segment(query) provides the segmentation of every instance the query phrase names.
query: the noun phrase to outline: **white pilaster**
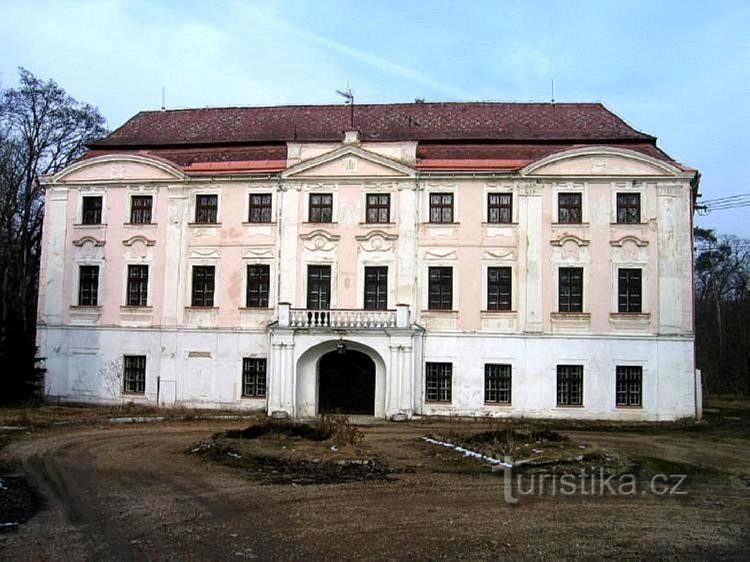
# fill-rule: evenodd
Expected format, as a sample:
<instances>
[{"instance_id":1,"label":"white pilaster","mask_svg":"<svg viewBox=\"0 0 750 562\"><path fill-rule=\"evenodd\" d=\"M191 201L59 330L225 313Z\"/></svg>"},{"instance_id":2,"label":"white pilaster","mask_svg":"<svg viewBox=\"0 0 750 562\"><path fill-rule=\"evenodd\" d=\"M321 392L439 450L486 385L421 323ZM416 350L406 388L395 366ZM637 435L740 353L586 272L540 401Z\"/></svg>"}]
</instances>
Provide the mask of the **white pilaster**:
<instances>
[{"instance_id":1,"label":"white pilaster","mask_svg":"<svg viewBox=\"0 0 750 562\"><path fill-rule=\"evenodd\" d=\"M542 185L535 183L527 183L520 186L519 208L519 231L520 235L519 244L522 254L519 258L519 278L524 280L520 294L525 315L520 320L524 325L524 332L541 332L543 328L543 281L542 277L544 266L542 262L543 254L543 232Z\"/></svg>"}]
</instances>

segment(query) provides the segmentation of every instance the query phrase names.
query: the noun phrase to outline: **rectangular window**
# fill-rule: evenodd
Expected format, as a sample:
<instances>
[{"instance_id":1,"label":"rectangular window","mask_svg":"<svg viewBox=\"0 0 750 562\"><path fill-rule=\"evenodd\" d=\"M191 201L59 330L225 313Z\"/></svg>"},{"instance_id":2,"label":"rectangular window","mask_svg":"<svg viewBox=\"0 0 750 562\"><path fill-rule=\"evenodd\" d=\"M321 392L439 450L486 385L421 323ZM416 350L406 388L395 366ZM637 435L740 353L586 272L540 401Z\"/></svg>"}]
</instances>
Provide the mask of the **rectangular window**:
<instances>
[{"instance_id":1,"label":"rectangular window","mask_svg":"<svg viewBox=\"0 0 750 562\"><path fill-rule=\"evenodd\" d=\"M243 397L266 397L266 358L243 358Z\"/></svg>"},{"instance_id":2,"label":"rectangular window","mask_svg":"<svg viewBox=\"0 0 750 562\"><path fill-rule=\"evenodd\" d=\"M124 368L123 379L123 389L125 393L130 393L145 394L146 356L136 356L126 355L123 359Z\"/></svg>"},{"instance_id":3,"label":"rectangular window","mask_svg":"<svg viewBox=\"0 0 750 562\"><path fill-rule=\"evenodd\" d=\"M215 274L215 266L193 266L192 273L192 296L191 305L194 307L214 307Z\"/></svg>"},{"instance_id":4,"label":"rectangular window","mask_svg":"<svg viewBox=\"0 0 750 562\"><path fill-rule=\"evenodd\" d=\"M616 405L619 407L638 407L642 406L642 367L638 366L616 366Z\"/></svg>"},{"instance_id":5,"label":"rectangular window","mask_svg":"<svg viewBox=\"0 0 750 562\"><path fill-rule=\"evenodd\" d=\"M558 223L567 224L578 224L582 223L582 193L560 193L558 196Z\"/></svg>"},{"instance_id":6,"label":"rectangular window","mask_svg":"<svg viewBox=\"0 0 750 562\"><path fill-rule=\"evenodd\" d=\"M330 309L331 280L331 266L308 265L307 292L307 309Z\"/></svg>"},{"instance_id":7,"label":"rectangular window","mask_svg":"<svg viewBox=\"0 0 750 562\"><path fill-rule=\"evenodd\" d=\"M79 283L78 306L98 306L98 292L99 266L79 266Z\"/></svg>"},{"instance_id":8,"label":"rectangular window","mask_svg":"<svg viewBox=\"0 0 750 562\"><path fill-rule=\"evenodd\" d=\"M442 363L428 362L426 365L426 372L425 376L426 386L426 391L425 395L426 401L433 402L451 402L452 378L452 363Z\"/></svg>"},{"instance_id":9,"label":"rectangular window","mask_svg":"<svg viewBox=\"0 0 750 562\"><path fill-rule=\"evenodd\" d=\"M333 194L310 194L309 201L309 223L331 223L333 214Z\"/></svg>"},{"instance_id":10,"label":"rectangular window","mask_svg":"<svg viewBox=\"0 0 750 562\"><path fill-rule=\"evenodd\" d=\"M558 406L578 406L582 405L583 389L583 366L579 365L557 365L557 402Z\"/></svg>"},{"instance_id":11,"label":"rectangular window","mask_svg":"<svg viewBox=\"0 0 750 562\"><path fill-rule=\"evenodd\" d=\"M499 223L512 223L512 194L508 193L490 193L488 196L488 223L496 224Z\"/></svg>"},{"instance_id":12,"label":"rectangular window","mask_svg":"<svg viewBox=\"0 0 750 562\"><path fill-rule=\"evenodd\" d=\"M487 309L497 311L510 311L512 308L511 302L512 292L512 271L511 267L488 267L487 274L487 286L488 296Z\"/></svg>"},{"instance_id":13,"label":"rectangular window","mask_svg":"<svg viewBox=\"0 0 750 562\"><path fill-rule=\"evenodd\" d=\"M452 193L434 193L429 195L430 208L429 223L450 223L454 222L453 211L454 201L454 197Z\"/></svg>"},{"instance_id":14,"label":"rectangular window","mask_svg":"<svg viewBox=\"0 0 750 562\"><path fill-rule=\"evenodd\" d=\"M272 194L249 194L249 211L248 222L253 223L272 223Z\"/></svg>"},{"instance_id":15,"label":"rectangular window","mask_svg":"<svg viewBox=\"0 0 750 562\"><path fill-rule=\"evenodd\" d=\"M366 223L390 223L390 194L366 194Z\"/></svg>"},{"instance_id":16,"label":"rectangular window","mask_svg":"<svg viewBox=\"0 0 750 562\"><path fill-rule=\"evenodd\" d=\"M388 272L388 267L365 267L365 283L364 306L365 310L387 310Z\"/></svg>"},{"instance_id":17,"label":"rectangular window","mask_svg":"<svg viewBox=\"0 0 750 562\"><path fill-rule=\"evenodd\" d=\"M152 211L153 197L149 195L143 196L131 196L131 203L130 224L150 224L152 220Z\"/></svg>"},{"instance_id":18,"label":"rectangular window","mask_svg":"<svg viewBox=\"0 0 750 562\"><path fill-rule=\"evenodd\" d=\"M641 269L634 269L622 268L618 270L618 312L623 313L638 313L642 312L642 278Z\"/></svg>"},{"instance_id":19,"label":"rectangular window","mask_svg":"<svg viewBox=\"0 0 750 562\"><path fill-rule=\"evenodd\" d=\"M636 224L641 222L641 197L639 193L617 193L617 223L626 224Z\"/></svg>"},{"instance_id":20,"label":"rectangular window","mask_svg":"<svg viewBox=\"0 0 750 562\"><path fill-rule=\"evenodd\" d=\"M559 268L559 312L583 312L583 268L574 267L576 268Z\"/></svg>"},{"instance_id":21,"label":"rectangular window","mask_svg":"<svg viewBox=\"0 0 750 562\"><path fill-rule=\"evenodd\" d=\"M270 272L270 265L259 264L261 265L247 265L246 307L251 308L268 308L269 304Z\"/></svg>"},{"instance_id":22,"label":"rectangular window","mask_svg":"<svg viewBox=\"0 0 750 562\"><path fill-rule=\"evenodd\" d=\"M512 369L511 365L505 364L485 364L485 402L492 404L511 404L511 373Z\"/></svg>"},{"instance_id":23,"label":"rectangular window","mask_svg":"<svg viewBox=\"0 0 750 562\"><path fill-rule=\"evenodd\" d=\"M204 194L196 196L196 206L195 223L200 224L216 224L218 221L218 195L214 194Z\"/></svg>"},{"instance_id":24,"label":"rectangular window","mask_svg":"<svg viewBox=\"0 0 750 562\"><path fill-rule=\"evenodd\" d=\"M103 200L102 196L84 196L82 199L82 224L101 224L102 220L102 210Z\"/></svg>"},{"instance_id":25,"label":"rectangular window","mask_svg":"<svg viewBox=\"0 0 750 562\"><path fill-rule=\"evenodd\" d=\"M429 280L428 281L428 309L433 310L452 310L452 291L453 287L452 276L452 267L430 267L428 271Z\"/></svg>"},{"instance_id":26,"label":"rectangular window","mask_svg":"<svg viewBox=\"0 0 750 562\"><path fill-rule=\"evenodd\" d=\"M147 306L148 290L148 277L149 267L146 265L128 265L127 293L127 306L138 306L143 307Z\"/></svg>"}]
</instances>

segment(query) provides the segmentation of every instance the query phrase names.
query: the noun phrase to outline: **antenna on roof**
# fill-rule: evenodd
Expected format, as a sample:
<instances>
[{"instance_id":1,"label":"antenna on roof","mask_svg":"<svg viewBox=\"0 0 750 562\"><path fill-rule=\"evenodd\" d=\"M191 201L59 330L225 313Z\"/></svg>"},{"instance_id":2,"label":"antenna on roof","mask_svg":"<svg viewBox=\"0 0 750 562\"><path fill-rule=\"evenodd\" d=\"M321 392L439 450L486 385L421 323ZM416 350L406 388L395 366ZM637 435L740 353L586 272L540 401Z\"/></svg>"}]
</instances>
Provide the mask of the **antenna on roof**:
<instances>
[{"instance_id":1,"label":"antenna on roof","mask_svg":"<svg viewBox=\"0 0 750 562\"><path fill-rule=\"evenodd\" d=\"M347 87L345 91L337 90L336 91L337 94L345 98L345 104L350 105L350 127L353 131L354 127L354 96L352 91L347 82Z\"/></svg>"},{"instance_id":2,"label":"antenna on roof","mask_svg":"<svg viewBox=\"0 0 750 562\"><path fill-rule=\"evenodd\" d=\"M161 110L164 111L165 111L166 107L165 100L165 88L166 87L162 86L162 97Z\"/></svg>"},{"instance_id":3,"label":"antenna on roof","mask_svg":"<svg viewBox=\"0 0 750 562\"><path fill-rule=\"evenodd\" d=\"M551 81L551 103L555 104L555 84L554 77Z\"/></svg>"}]
</instances>

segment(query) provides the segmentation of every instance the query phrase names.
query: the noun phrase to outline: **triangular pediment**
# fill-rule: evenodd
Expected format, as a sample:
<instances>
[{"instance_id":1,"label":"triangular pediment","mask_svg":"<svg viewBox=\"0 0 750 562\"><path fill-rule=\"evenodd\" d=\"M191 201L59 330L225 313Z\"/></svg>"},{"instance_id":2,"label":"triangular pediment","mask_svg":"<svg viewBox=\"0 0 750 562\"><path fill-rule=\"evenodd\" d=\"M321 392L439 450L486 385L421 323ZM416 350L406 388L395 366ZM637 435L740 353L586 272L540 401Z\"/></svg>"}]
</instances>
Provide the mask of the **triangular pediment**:
<instances>
[{"instance_id":1,"label":"triangular pediment","mask_svg":"<svg viewBox=\"0 0 750 562\"><path fill-rule=\"evenodd\" d=\"M415 170L396 161L354 146L345 146L336 150L302 162L291 167L281 174L283 178L304 178L313 177L317 178L342 177L414 177Z\"/></svg>"}]
</instances>

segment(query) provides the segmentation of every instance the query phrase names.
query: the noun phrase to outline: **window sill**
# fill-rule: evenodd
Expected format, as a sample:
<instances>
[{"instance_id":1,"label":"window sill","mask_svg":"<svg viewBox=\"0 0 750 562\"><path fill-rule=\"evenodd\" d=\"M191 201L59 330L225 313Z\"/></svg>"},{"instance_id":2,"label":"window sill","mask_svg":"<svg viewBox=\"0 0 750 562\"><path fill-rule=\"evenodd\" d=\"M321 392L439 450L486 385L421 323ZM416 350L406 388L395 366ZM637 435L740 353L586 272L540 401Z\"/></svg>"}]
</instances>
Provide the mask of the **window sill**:
<instances>
[{"instance_id":1,"label":"window sill","mask_svg":"<svg viewBox=\"0 0 750 562\"><path fill-rule=\"evenodd\" d=\"M251 396L243 395L242 397L241 395L241 400L263 400L265 401L267 397L265 396Z\"/></svg>"},{"instance_id":2,"label":"window sill","mask_svg":"<svg viewBox=\"0 0 750 562\"><path fill-rule=\"evenodd\" d=\"M308 221L303 221L302 224L311 225L336 225L339 224L335 221L320 222Z\"/></svg>"},{"instance_id":3,"label":"window sill","mask_svg":"<svg viewBox=\"0 0 750 562\"><path fill-rule=\"evenodd\" d=\"M460 222L431 222L427 221L429 222L423 222L422 224L427 226L440 227L444 227L457 226L461 224Z\"/></svg>"},{"instance_id":4,"label":"window sill","mask_svg":"<svg viewBox=\"0 0 750 562\"><path fill-rule=\"evenodd\" d=\"M275 221L263 222L254 222L247 221L240 223L244 226L273 226L277 224L277 222Z\"/></svg>"},{"instance_id":5,"label":"window sill","mask_svg":"<svg viewBox=\"0 0 750 562\"><path fill-rule=\"evenodd\" d=\"M618 227L641 227L648 226L648 222L626 223L611 222L609 226Z\"/></svg>"},{"instance_id":6,"label":"window sill","mask_svg":"<svg viewBox=\"0 0 750 562\"><path fill-rule=\"evenodd\" d=\"M188 310L204 311L217 310L220 308L216 306L194 306L190 305L192 306L186 306L185 309Z\"/></svg>"},{"instance_id":7,"label":"window sill","mask_svg":"<svg viewBox=\"0 0 750 562\"><path fill-rule=\"evenodd\" d=\"M518 311L509 309L507 310L492 310L486 309L488 310L480 310L480 314L483 315L516 315Z\"/></svg>"},{"instance_id":8,"label":"window sill","mask_svg":"<svg viewBox=\"0 0 750 562\"><path fill-rule=\"evenodd\" d=\"M201 223L191 222L187 224L190 227L200 228L215 227L219 227L223 224L221 222L211 223Z\"/></svg>"},{"instance_id":9,"label":"window sill","mask_svg":"<svg viewBox=\"0 0 750 562\"><path fill-rule=\"evenodd\" d=\"M70 311L89 312L94 312L102 310L102 305L70 305Z\"/></svg>"},{"instance_id":10,"label":"window sill","mask_svg":"<svg viewBox=\"0 0 750 562\"><path fill-rule=\"evenodd\" d=\"M584 405L582 404L568 404L570 405L562 404L557 404L556 406L557 408L568 409L579 409L584 407Z\"/></svg>"},{"instance_id":11,"label":"window sill","mask_svg":"<svg viewBox=\"0 0 750 562\"><path fill-rule=\"evenodd\" d=\"M436 405L452 405L452 401L432 400L425 400L424 402L425 404Z\"/></svg>"},{"instance_id":12,"label":"window sill","mask_svg":"<svg viewBox=\"0 0 750 562\"><path fill-rule=\"evenodd\" d=\"M398 223L392 222L386 222L388 223L380 222L381 223L373 222L361 222L359 223L361 227L382 227L380 228L388 227L393 227L397 226Z\"/></svg>"},{"instance_id":13,"label":"window sill","mask_svg":"<svg viewBox=\"0 0 750 562\"><path fill-rule=\"evenodd\" d=\"M123 395L130 396L145 396L145 391L141 392L133 391L123 391Z\"/></svg>"},{"instance_id":14,"label":"window sill","mask_svg":"<svg viewBox=\"0 0 750 562\"><path fill-rule=\"evenodd\" d=\"M513 403L509 402L486 402L485 401L484 406L489 407L511 407Z\"/></svg>"},{"instance_id":15,"label":"window sill","mask_svg":"<svg viewBox=\"0 0 750 562\"><path fill-rule=\"evenodd\" d=\"M122 224L124 225L122 226L128 227L145 228L154 227L154 228L158 226L158 223L151 222L149 223L137 223L127 222Z\"/></svg>"},{"instance_id":16,"label":"window sill","mask_svg":"<svg viewBox=\"0 0 750 562\"><path fill-rule=\"evenodd\" d=\"M550 313L550 317L553 321L558 320L589 321L591 317L591 313L585 312L558 312L560 311Z\"/></svg>"},{"instance_id":17,"label":"window sill","mask_svg":"<svg viewBox=\"0 0 750 562\"><path fill-rule=\"evenodd\" d=\"M574 223L572 222L568 223L554 222L550 224L553 227L587 227L591 224L588 222L582 222Z\"/></svg>"},{"instance_id":18,"label":"window sill","mask_svg":"<svg viewBox=\"0 0 750 562\"><path fill-rule=\"evenodd\" d=\"M621 410L634 410L638 411L643 409L642 405L638 406L620 405L616 405L616 409Z\"/></svg>"},{"instance_id":19,"label":"window sill","mask_svg":"<svg viewBox=\"0 0 750 562\"><path fill-rule=\"evenodd\" d=\"M149 312L149 313L153 311L153 307L148 305L143 306L133 305L121 305L120 308L121 312Z\"/></svg>"},{"instance_id":20,"label":"window sill","mask_svg":"<svg viewBox=\"0 0 750 562\"><path fill-rule=\"evenodd\" d=\"M256 312L260 312L271 311L274 309L271 307L249 307L245 306L247 307L238 307L239 310L243 311Z\"/></svg>"},{"instance_id":21,"label":"window sill","mask_svg":"<svg viewBox=\"0 0 750 562\"><path fill-rule=\"evenodd\" d=\"M483 222L480 224L484 227L516 227L520 224L517 222Z\"/></svg>"},{"instance_id":22,"label":"window sill","mask_svg":"<svg viewBox=\"0 0 750 562\"><path fill-rule=\"evenodd\" d=\"M428 309L424 310L421 310L420 313L423 314L437 314L454 315L458 315L458 310L453 310L433 309Z\"/></svg>"},{"instance_id":23,"label":"window sill","mask_svg":"<svg viewBox=\"0 0 750 562\"><path fill-rule=\"evenodd\" d=\"M73 225L76 228L99 228L106 227L108 223L77 223Z\"/></svg>"}]
</instances>

